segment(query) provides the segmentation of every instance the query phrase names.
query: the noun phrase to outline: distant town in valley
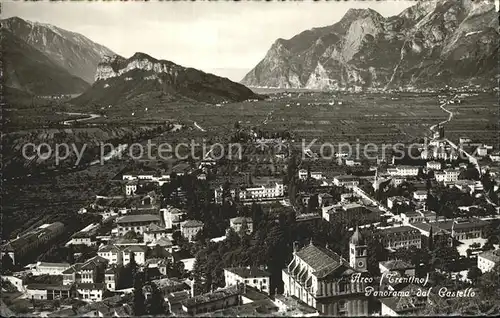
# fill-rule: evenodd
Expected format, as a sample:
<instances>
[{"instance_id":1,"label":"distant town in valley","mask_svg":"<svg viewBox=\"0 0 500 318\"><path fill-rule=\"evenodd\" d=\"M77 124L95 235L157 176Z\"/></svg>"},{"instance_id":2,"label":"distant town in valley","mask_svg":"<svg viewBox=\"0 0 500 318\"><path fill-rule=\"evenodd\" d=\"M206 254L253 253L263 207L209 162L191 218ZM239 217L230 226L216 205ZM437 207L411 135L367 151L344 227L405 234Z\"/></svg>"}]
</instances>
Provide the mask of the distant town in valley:
<instances>
[{"instance_id":1,"label":"distant town in valley","mask_svg":"<svg viewBox=\"0 0 500 318\"><path fill-rule=\"evenodd\" d=\"M2 53L3 88L2 145L1 317L106 317L159 316L218 317L261 316L266 317L451 315L500 316L500 157L498 89L498 11L492 2L440 0L414 3L398 15L386 18L372 9L349 9L342 20L301 33L288 40L277 39L260 63L238 83L141 52L125 58L82 35L51 25L13 17L2 20L5 49Z\"/></svg>"}]
</instances>

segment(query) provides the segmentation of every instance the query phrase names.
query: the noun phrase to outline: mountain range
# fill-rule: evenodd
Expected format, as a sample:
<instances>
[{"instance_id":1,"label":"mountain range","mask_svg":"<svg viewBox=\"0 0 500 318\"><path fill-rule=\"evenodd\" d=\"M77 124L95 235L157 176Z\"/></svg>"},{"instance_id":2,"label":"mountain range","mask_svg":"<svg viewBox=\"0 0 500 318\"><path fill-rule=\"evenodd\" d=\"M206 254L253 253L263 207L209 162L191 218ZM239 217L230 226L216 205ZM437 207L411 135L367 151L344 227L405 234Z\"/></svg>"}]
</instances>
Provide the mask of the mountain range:
<instances>
[{"instance_id":1,"label":"mountain range","mask_svg":"<svg viewBox=\"0 0 500 318\"><path fill-rule=\"evenodd\" d=\"M288 40L278 39L271 47L264 58L242 79L241 84L254 87L303 88L329 90L345 88L373 88L388 89L402 87L421 87L470 84L495 85L498 74L498 49L499 45L498 14L492 2L467 0L435 0L433 1L421 1L395 16L385 17L371 9L350 9L339 22L332 25L304 31Z\"/></svg>"},{"instance_id":2,"label":"mountain range","mask_svg":"<svg viewBox=\"0 0 500 318\"><path fill-rule=\"evenodd\" d=\"M144 53L139 52L127 59L118 55L105 57L98 65L95 76L95 81L92 87L76 98L71 101L77 105L83 105L96 104L105 106L125 103L134 104L142 104L154 101L160 103L176 101L218 103L233 101L241 101L260 97L243 85L233 82L228 79L209 74L193 68L187 68L169 61L156 59Z\"/></svg>"},{"instance_id":3,"label":"mountain range","mask_svg":"<svg viewBox=\"0 0 500 318\"><path fill-rule=\"evenodd\" d=\"M70 102L80 106L91 104L108 105L122 103L130 103L158 101L164 102L179 101L194 101L215 103L246 100L260 97L244 86L226 79L191 68L186 68L166 60L159 60L140 52L127 59L116 54L109 49L88 39L83 35L65 30L49 24L26 21L17 17L1 20L2 27L3 65L7 100L16 101L23 96L40 95L71 94L80 95Z\"/></svg>"},{"instance_id":4,"label":"mountain range","mask_svg":"<svg viewBox=\"0 0 500 318\"><path fill-rule=\"evenodd\" d=\"M112 51L107 48L92 41L80 34L72 32L47 24L27 21L16 17L1 20L2 28L2 41L5 78L5 86L32 94L40 95L61 94L73 94L80 93L87 89L94 80L94 75L98 64L104 55L114 55Z\"/></svg>"}]
</instances>

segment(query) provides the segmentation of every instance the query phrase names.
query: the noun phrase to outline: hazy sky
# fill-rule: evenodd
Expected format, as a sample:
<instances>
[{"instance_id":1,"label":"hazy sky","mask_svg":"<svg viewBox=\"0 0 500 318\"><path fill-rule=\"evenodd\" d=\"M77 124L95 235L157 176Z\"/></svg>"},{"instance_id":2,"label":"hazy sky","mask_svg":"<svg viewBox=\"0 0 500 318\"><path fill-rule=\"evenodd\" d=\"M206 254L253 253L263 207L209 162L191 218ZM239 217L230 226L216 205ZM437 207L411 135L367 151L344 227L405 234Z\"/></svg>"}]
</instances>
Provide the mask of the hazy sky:
<instances>
[{"instance_id":1,"label":"hazy sky","mask_svg":"<svg viewBox=\"0 0 500 318\"><path fill-rule=\"evenodd\" d=\"M334 24L342 17L349 8L371 8L385 16L398 14L415 1L334 1L272 2L254 1L228 2L224 1L210 2L100 2L41 2L36 3L20 1L3 3L2 17L18 16L24 19L52 24L68 30L80 33L125 57L129 57L136 52L143 52L159 59L167 59L184 66L193 67L238 81L263 58L274 41L279 38L287 39L307 29Z\"/></svg>"}]
</instances>

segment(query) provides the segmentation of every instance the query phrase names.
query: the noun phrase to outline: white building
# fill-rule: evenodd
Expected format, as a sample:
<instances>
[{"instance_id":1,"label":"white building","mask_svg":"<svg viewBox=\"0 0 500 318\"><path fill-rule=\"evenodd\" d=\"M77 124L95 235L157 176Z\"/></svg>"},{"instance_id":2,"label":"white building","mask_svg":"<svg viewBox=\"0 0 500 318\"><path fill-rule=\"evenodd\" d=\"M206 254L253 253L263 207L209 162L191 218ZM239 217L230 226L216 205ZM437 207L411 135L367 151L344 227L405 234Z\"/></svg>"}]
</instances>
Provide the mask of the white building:
<instances>
[{"instance_id":1,"label":"white building","mask_svg":"<svg viewBox=\"0 0 500 318\"><path fill-rule=\"evenodd\" d=\"M111 291L113 291L116 289L117 279L117 270L114 268L108 268L105 272L105 276L104 280L105 288Z\"/></svg>"},{"instance_id":2,"label":"white building","mask_svg":"<svg viewBox=\"0 0 500 318\"><path fill-rule=\"evenodd\" d=\"M230 268L224 269L225 287L237 286L241 283L254 288L265 293L270 294L270 273L256 267L236 267L234 268Z\"/></svg>"},{"instance_id":3,"label":"white building","mask_svg":"<svg viewBox=\"0 0 500 318\"><path fill-rule=\"evenodd\" d=\"M125 192L127 196L130 196L135 195L135 194L137 190L137 183L133 181L129 182L125 185Z\"/></svg>"},{"instance_id":4,"label":"white building","mask_svg":"<svg viewBox=\"0 0 500 318\"><path fill-rule=\"evenodd\" d=\"M496 162L500 162L500 152L496 151L498 152L495 152L491 154L490 154L489 158L490 156L491 161Z\"/></svg>"},{"instance_id":5,"label":"white building","mask_svg":"<svg viewBox=\"0 0 500 318\"><path fill-rule=\"evenodd\" d=\"M70 267L70 263L59 263L41 262L37 262L32 271L33 276L44 275L62 275L63 272Z\"/></svg>"},{"instance_id":6,"label":"white building","mask_svg":"<svg viewBox=\"0 0 500 318\"><path fill-rule=\"evenodd\" d=\"M103 291L104 293L105 288L103 283L78 283L77 285L76 283L76 288L79 298L85 301L102 301Z\"/></svg>"},{"instance_id":7,"label":"white building","mask_svg":"<svg viewBox=\"0 0 500 318\"><path fill-rule=\"evenodd\" d=\"M344 175L342 176L338 176L334 177L333 182L335 186L342 187L352 188L359 185L359 178L355 176L351 175Z\"/></svg>"},{"instance_id":8,"label":"white building","mask_svg":"<svg viewBox=\"0 0 500 318\"><path fill-rule=\"evenodd\" d=\"M430 161L426 163L426 167L429 169L436 170L441 170L441 163L437 161Z\"/></svg>"},{"instance_id":9,"label":"white building","mask_svg":"<svg viewBox=\"0 0 500 318\"><path fill-rule=\"evenodd\" d=\"M456 169L446 169L444 170L445 174L445 181L443 182L453 182L457 181L460 174L460 170Z\"/></svg>"},{"instance_id":10,"label":"white building","mask_svg":"<svg viewBox=\"0 0 500 318\"><path fill-rule=\"evenodd\" d=\"M413 166L404 165L400 165L393 168L389 168L387 169L387 173L392 176L404 176L402 177L409 176L417 176L419 171L419 167Z\"/></svg>"},{"instance_id":11,"label":"white building","mask_svg":"<svg viewBox=\"0 0 500 318\"><path fill-rule=\"evenodd\" d=\"M240 195L240 199L267 199L280 197L284 196L284 184L276 182L271 183L266 185L262 185L257 187L251 187L244 189L240 190L239 197Z\"/></svg>"},{"instance_id":12,"label":"white building","mask_svg":"<svg viewBox=\"0 0 500 318\"><path fill-rule=\"evenodd\" d=\"M133 254L133 256L135 263L139 265L143 265L145 263L147 247L139 245L130 245L132 246L127 246L122 252L123 264L124 266L129 264Z\"/></svg>"},{"instance_id":13,"label":"white building","mask_svg":"<svg viewBox=\"0 0 500 318\"><path fill-rule=\"evenodd\" d=\"M482 157L487 156L487 148L483 146L481 146L476 149L476 151L477 155Z\"/></svg>"},{"instance_id":14,"label":"white building","mask_svg":"<svg viewBox=\"0 0 500 318\"><path fill-rule=\"evenodd\" d=\"M300 180L306 180L308 176L308 171L305 169L300 169L298 173L298 176Z\"/></svg>"},{"instance_id":15,"label":"white building","mask_svg":"<svg viewBox=\"0 0 500 318\"><path fill-rule=\"evenodd\" d=\"M500 249L495 249L497 250L486 251L482 253L477 256L477 266L481 271L483 273L490 271L494 268L496 264L500 263Z\"/></svg>"},{"instance_id":16,"label":"white building","mask_svg":"<svg viewBox=\"0 0 500 318\"><path fill-rule=\"evenodd\" d=\"M146 214L141 214L137 215L127 215L119 218L116 221L117 226L119 235L125 235L128 231L133 231L141 235L148 229L150 225L154 224L159 225L160 223L160 219L158 215Z\"/></svg>"},{"instance_id":17,"label":"white building","mask_svg":"<svg viewBox=\"0 0 500 318\"><path fill-rule=\"evenodd\" d=\"M123 264L123 260L122 251L120 248L115 245L108 245L101 247L98 251L98 256L102 257L108 260L109 264L116 264L120 265Z\"/></svg>"},{"instance_id":18,"label":"white building","mask_svg":"<svg viewBox=\"0 0 500 318\"><path fill-rule=\"evenodd\" d=\"M164 209L159 210L163 214L163 218L165 223L165 228L168 229L179 229L182 219L185 214L185 212L180 210L181 209L170 207Z\"/></svg>"},{"instance_id":19,"label":"white building","mask_svg":"<svg viewBox=\"0 0 500 318\"><path fill-rule=\"evenodd\" d=\"M414 192L413 193L413 197L414 199L419 201L423 201L427 199L427 191L422 190L418 190Z\"/></svg>"}]
</instances>

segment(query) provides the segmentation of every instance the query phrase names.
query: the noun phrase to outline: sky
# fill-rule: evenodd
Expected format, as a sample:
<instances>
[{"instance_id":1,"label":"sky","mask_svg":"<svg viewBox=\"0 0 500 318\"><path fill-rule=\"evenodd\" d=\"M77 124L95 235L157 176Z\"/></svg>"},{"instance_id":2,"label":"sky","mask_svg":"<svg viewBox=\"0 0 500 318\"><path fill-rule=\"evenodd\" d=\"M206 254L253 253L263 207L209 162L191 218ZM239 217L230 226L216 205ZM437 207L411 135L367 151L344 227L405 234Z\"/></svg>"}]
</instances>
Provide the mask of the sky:
<instances>
[{"instance_id":1,"label":"sky","mask_svg":"<svg viewBox=\"0 0 500 318\"><path fill-rule=\"evenodd\" d=\"M385 16L395 15L414 4L414 1L322 1L316 2L306 1L266 2L262 1L172 2L119 2L115 1L107 2L70 1L60 2L30 2L20 1L3 3L2 18L17 16L26 20L52 24L61 28L80 33L92 40L107 47L121 56L130 57L136 52L146 53L158 59L164 59L188 67L193 67L238 81L261 60L274 42L279 38L288 39L299 33L308 29L330 25L338 22L349 8L371 8Z\"/></svg>"}]
</instances>

